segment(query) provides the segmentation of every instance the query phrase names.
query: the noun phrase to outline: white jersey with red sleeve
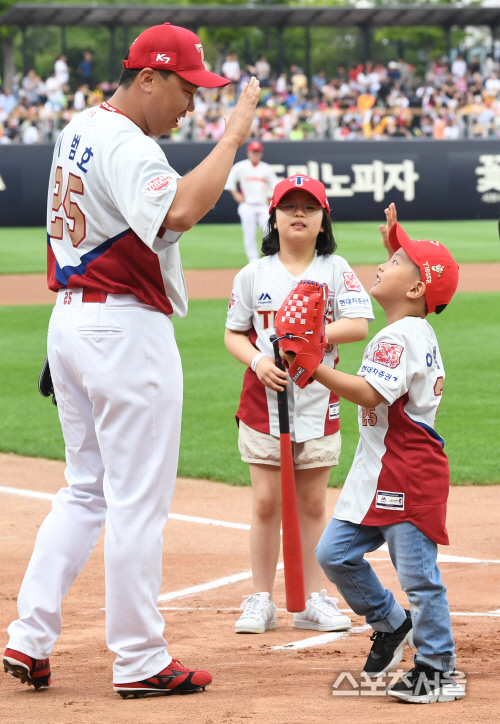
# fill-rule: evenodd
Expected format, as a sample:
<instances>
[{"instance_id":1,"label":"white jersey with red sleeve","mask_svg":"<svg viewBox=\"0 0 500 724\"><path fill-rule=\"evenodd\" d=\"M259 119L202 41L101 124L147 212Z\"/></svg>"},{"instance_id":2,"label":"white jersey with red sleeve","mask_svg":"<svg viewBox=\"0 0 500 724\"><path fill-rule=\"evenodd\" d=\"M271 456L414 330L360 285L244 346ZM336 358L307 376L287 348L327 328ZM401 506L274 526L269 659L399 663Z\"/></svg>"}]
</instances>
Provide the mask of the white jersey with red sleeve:
<instances>
[{"instance_id":1,"label":"white jersey with red sleeve","mask_svg":"<svg viewBox=\"0 0 500 724\"><path fill-rule=\"evenodd\" d=\"M88 109L75 117L61 133L55 147L49 183L47 240L48 244L48 287L55 291L61 288L87 288L117 294L134 294L140 301L155 307L164 313L185 316L187 309L187 295L177 242L182 234L164 229L162 223L175 196L179 176L169 164L160 146L128 118L105 102L100 107Z\"/></svg>"},{"instance_id":2,"label":"white jersey with red sleeve","mask_svg":"<svg viewBox=\"0 0 500 724\"><path fill-rule=\"evenodd\" d=\"M237 190L238 185L246 203L257 205L268 205L273 193L274 187L278 183L278 179L272 167L268 164L261 161L256 165L252 164L247 158L245 160L238 162L232 167L226 184L225 189L231 191Z\"/></svg>"},{"instance_id":3,"label":"white jersey with red sleeve","mask_svg":"<svg viewBox=\"0 0 500 724\"><path fill-rule=\"evenodd\" d=\"M435 432L435 419L441 399L445 373L435 333L427 321L418 317L406 317L382 329L367 346L358 375L364 378L384 397L384 401L372 409L360 407L358 417L360 438L352 465L334 512L335 518L369 526L380 526L407 521L411 522L436 543L448 544L446 525L446 506L449 488L449 465L444 449L444 440Z\"/></svg>"},{"instance_id":4,"label":"white jersey with red sleeve","mask_svg":"<svg viewBox=\"0 0 500 724\"><path fill-rule=\"evenodd\" d=\"M294 289L300 279L309 279L328 284L329 291L327 321L334 321L340 318L363 318L374 320L370 298L345 260L338 256L315 256L309 268L298 277L294 277L280 261L278 253L250 263L239 272L235 278L227 316L226 327L234 331L249 332L249 338L256 348L274 360L274 352L270 337L274 332L274 316L290 291ZM314 439L335 433L339 428L339 398L316 381L301 390L293 383L287 386L291 439L298 442ZM259 381L255 372L248 368L245 373L237 418L253 429L279 437L278 409L276 392L268 389ZM323 363L334 368L338 360L337 345L328 345Z\"/></svg>"}]
</instances>

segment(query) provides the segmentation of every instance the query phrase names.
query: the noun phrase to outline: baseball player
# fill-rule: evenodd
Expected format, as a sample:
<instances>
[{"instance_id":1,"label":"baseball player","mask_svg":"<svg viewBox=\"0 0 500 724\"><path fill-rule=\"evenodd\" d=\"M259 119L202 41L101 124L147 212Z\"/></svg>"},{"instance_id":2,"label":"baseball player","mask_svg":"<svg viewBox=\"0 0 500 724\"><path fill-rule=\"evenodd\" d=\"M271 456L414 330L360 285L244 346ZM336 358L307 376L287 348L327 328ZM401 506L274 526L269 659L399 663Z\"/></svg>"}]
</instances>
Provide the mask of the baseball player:
<instances>
[{"instance_id":1,"label":"baseball player","mask_svg":"<svg viewBox=\"0 0 500 724\"><path fill-rule=\"evenodd\" d=\"M256 241L257 230L264 230L268 220L269 202L278 179L271 166L262 161L263 151L263 144L258 141L251 141L247 148L247 159L236 163L232 168L225 188L230 191L232 196L238 204L238 213L242 224L244 247L249 262L257 260L259 256Z\"/></svg>"},{"instance_id":2,"label":"baseball player","mask_svg":"<svg viewBox=\"0 0 500 724\"><path fill-rule=\"evenodd\" d=\"M19 618L8 627L10 638L3 660L6 671L40 689L51 682L49 656L61 631L61 601L86 562L105 522L106 643L116 655L113 671L114 690L124 697L152 694L189 693L203 689L213 678L205 671L186 668L167 653L163 618L156 606L161 584L163 532L174 490L178 460L182 399L182 371L171 320L173 314L183 318L187 310L186 290L179 254L179 236L204 216L221 195L238 148L247 139L259 95L258 82L253 78L243 89L222 138L207 158L184 178L179 177L154 139L174 129L194 106L193 100L197 87L221 87L229 81L204 69L202 44L193 32L167 23L143 31L129 49L118 89L108 102L77 115L62 132L55 146L48 193L48 285L58 294L48 332L48 355L66 450L66 488L60 490L40 531L18 598Z\"/></svg>"},{"instance_id":3,"label":"baseball player","mask_svg":"<svg viewBox=\"0 0 500 724\"><path fill-rule=\"evenodd\" d=\"M417 647L413 667L399 682L386 688L389 695L411 703L447 702L462 698L466 693L454 675L455 657L447 595L437 563L437 544L449 544L445 523L449 481L449 467L443 440L435 430L435 418L441 401L445 372L436 337L426 318L428 313L440 313L451 300L458 285L458 266L447 248L433 240L412 241L397 222L395 206L386 209L387 226L380 226L389 260L380 266L371 293L384 309L388 323L367 346L358 376L344 374L320 364L313 379L359 406L360 439L351 468L329 524L315 552L321 566L356 614L363 615L373 628L372 647L363 671L373 678L393 669L400 662L405 644ZM402 587L411 603L411 612L402 607L380 581L363 555L380 547L386 542Z\"/></svg>"},{"instance_id":4,"label":"baseball player","mask_svg":"<svg viewBox=\"0 0 500 724\"><path fill-rule=\"evenodd\" d=\"M330 211L324 184L307 176L296 175L282 181L275 187L269 212L268 231L262 246L264 257L243 267L235 278L226 321L225 344L234 357L247 366L237 416L239 427L239 447L242 460L249 463L253 492L253 505L250 544L254 591L243 603L243 613L234 626L237 633L262 633L276 626L276 609L272 596L280 545L281 503L279 421L276 390L284 388L286 374L276 366L270 337L274 332L274 316L289 292L302 277L327 284L329 289L327 334L328 342L324 363L333 369L338 361L338 345L364 339L373 316L370 299L345 259L333 254L336 247L329 215ZM350 627L350 618L338 612L337 599L329 597L321 586L322 574L314 555L314 549L324 528L327 484L332 466L337 465L340 453L339 398L314 381L299 395L296 386L288 386L288 401L303 549L305 588L308 600L306 611L294 614L294 627L321 631L344 630Z\"/></svg>"}]
</instances>

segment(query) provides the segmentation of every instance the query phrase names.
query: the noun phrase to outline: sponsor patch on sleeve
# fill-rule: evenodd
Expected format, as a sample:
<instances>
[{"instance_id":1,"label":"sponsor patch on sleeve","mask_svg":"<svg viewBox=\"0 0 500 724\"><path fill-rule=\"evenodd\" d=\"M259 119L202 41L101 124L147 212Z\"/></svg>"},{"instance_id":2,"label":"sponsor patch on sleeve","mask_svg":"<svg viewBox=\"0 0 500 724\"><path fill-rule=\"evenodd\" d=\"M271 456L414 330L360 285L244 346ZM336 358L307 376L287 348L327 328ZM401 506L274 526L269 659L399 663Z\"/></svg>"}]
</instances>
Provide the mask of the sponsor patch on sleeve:
<instances>
[{"instance_id":1,"label":"sponsor patch on sleeve","mask_svg":"<svg viewBox=\"0 0 500 724\"><path fill-rule=\"evenodd\" d=\"M400 345L387 342L379 342L376 350L373 355L373 361L377 363L392 369L396 368L400 363L402 354L404 350L404 347Z\"/></svg>"},{"instance_id":2,"label":"sponsor patch on sleeve","mask_svg":"<svg viewBox=\"0 0 500 724\"><path fill-rule=\"evenodd\" d=\"M235 296L234 291L232 291L229 302L228 307L228 312L234 307L237 301L237 297Z\"/></svg>"},{"instance_id":3,"label":"sponsor patch on sleeve","mask_svg":"<svg viewBox=\"0 0 500 724\"><path fill-rule=\"evenodd\" d=\"M343 272L344 282L345 286L348 291L352 291L361 292L361 285L355 273L356 272Z\"/></svg>"},{"instance_id":4,"label":"sponsor patch on sleeve","mask_svg":"<svg viewBox=\"0 0 500 724\"><path fill-rule=\"evenodd\" d=\"M376 496L376 508L380 509L395 510L404 510L404 500L405 494L401 493L381 491L377 491Z\"/></svg>"},{"instance_id":5,"label":"sponsor patch on sleeve","mask_svg":"<svg viewBox=\"0 0 500 724\"><path fill-rule=\"evenodd\" d=\"M147 192L152 192L160 190L166 189L174 177L165 175L157 177L147 183L145 190Z\"/></svg>"}]
</instances>

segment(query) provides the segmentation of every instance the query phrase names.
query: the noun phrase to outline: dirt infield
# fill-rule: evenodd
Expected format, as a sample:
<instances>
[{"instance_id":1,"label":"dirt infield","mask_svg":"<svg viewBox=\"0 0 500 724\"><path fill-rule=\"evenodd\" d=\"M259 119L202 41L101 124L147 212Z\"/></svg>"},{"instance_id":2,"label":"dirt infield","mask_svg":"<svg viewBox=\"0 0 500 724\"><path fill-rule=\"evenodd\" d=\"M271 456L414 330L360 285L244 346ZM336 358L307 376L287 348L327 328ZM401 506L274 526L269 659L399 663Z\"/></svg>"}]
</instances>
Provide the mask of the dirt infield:
<instances>
[{"instance_id":1,"label":"dirt infield","mask_svg":"<svg viewBox=\"0 0 500 724\"><path fill-rule=\"evenodd\" d=\"M429 707L411 707L381 695L370 695L365 684L357 689L345 678L342 695L332 694L341 671L359 683L359 674L370 646L368 630L356 631L365 622L351 613L354 632L327 643L297 649L289 645L324 635L292 628L292 614L279 610L277 630L258 636L234 634L234 623L242 596L251 592L251 579L230 581L230 577L250 571L247 526L250 520L251 490L203 481L180 479L165 534L162 596L159 605L165 618L170 651L183 662L205 667L214 675L214 682L205 692L190 696L122 701L112 690L111 668L113 656L105 646L103 543L102 535L88 563L63 603L63 632L51 657L53 685L48 691L37 692L4 675L0 677L0 715L8 724L24 724L30 721L92 724L162 723L241 724L246 721L279 724L321 724L330 720L345 724L370 721L376 724L399 724L406 716L413 723L438 721L445 724L497 722L500 699L500 676L498 671L500 540L498 525L500 487L456 487L451 490L448 520L451 546L439 550L451 558L439 564L448 590L458 656L457 667L466 674L467 697L463 701ZM27 496L55 492L64 484L64 463L0 454L0 528L2 577L0 619L6 642L6 627L16 615L16 598L40 523L50 509L50 500ZM391 587L402 604L408 603L401 593L387 552L377 551L369 556L385 584ZM275 599L279 609L285 608L283 572L278 570ZM331 514L339 490L328 489L328 510ZM412 657L406 648L403 666L408 669ZM210 524L189 520L182 516L199 516ZM221 521L244 528L215 525ZM331 596L335 593L324 579ZM340 609L348 608L341 599Z\"/></svg>"},{"instance_id":2,"label":"dirt infield","mask_svg":"<svg viewBox=\"0 0 500 724\"><path fill-rule=\"evenodd\" d=\"M370 646L369 631L363 629L364 621L351 613L353 631L324 640L322 634L292 628L292 614L285 611L283 570L278 571L275 598L279 610L277 629L258 636L234 634L234 623L242 596L252 592L247 528L250 521L251 489L204 481L179 479L164 539L163 584L159 605L165 620L170 652L184 663L207 668L215 678L204 694L122 701L112 690L112 654L105 646L103 535L63 604L63 630L51 658L53 687L39 693L0 673L0 720L15 724L34 721L67 724L165 724L242 724L247 721L270 724L322 724L331 721L342 723L398 724L408 717L412 724L435 722L452 724L497 722L500 703L500 680L497 647L500 636L500 537L498 533L499 487L459 487L451 488L448 521L451 545L439 549L444 558L440 565L448 590L458 657L457 668L465 674L467 696L463 701L429 707L412 707L383 696L383 687L370 690L359 676ZM50 498L64 483L64 463L0 454L0 625L7 642L7 625L17 616L16 599L39 526L50 509ZM54 304L54 294L47 291L44 275L0 276L0 304ZM228 298L236 270L186 271L189 297L194 298ZM459 291L500 291L500 264L473 264L461 266ZM378 574L403 605L409 604L401 591L387 552L381 550L369 555ZM355 268L363 284L371 287L375 266ZM339 490L328 489L328 514L332 512ZM411 666L411 654L407 648L401 669ZM323 579L329 594L336 595L331 585ZM348 677L337 687L340 676ZM348 607L341 599L340 610Z\"/></svg>"},{"instance_id":3,"label":"dirt infield","mask_svg":"<svg viewBox=\"0 0 500 724\"><path fill-rule=\"evenodd\" d=\"M54 293L47 289L46 275L41 274L29 275L0 275L0 305L54 304ZM185 270L185 274L188 293L190 299L229 298L234 277L239 269L224 269L222 270ZM460 271L459 292L490 291L500 291L500 263L482 264L462 264ZM353 266L364 288L370 289L374 280L376 265Z\"/></svg>"}]
</instances>

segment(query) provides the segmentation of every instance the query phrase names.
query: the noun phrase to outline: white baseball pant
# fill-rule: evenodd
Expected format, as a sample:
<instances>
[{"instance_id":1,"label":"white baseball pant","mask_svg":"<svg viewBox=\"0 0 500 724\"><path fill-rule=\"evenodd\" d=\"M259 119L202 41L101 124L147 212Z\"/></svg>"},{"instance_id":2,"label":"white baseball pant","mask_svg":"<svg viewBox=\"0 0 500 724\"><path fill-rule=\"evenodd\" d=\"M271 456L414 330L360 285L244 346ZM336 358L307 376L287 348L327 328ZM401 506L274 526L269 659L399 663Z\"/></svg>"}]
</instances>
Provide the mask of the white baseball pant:
<instances>
[{"instance_id":1,"label":"white baseball pant","mask_svg":"<svg viewBox=\"0 0 500 724\"><path fill-rule=\"evenodd\" d=\"M127 683L151 677L171 663L163 635L165 622L156 605L161 586L163 534L175 486L180 438L182 402L182 368L170 318L131 295L109 295L104 303L82 303L82 290L61 290L49 323L48 354L66 450L66 487L58 491L50 513L41 526L18 599L19 618L9 626L9 647L41 660L49 656L61 631L61 602L95 546L105 522L106 643L116 655L113 674L114 683Z\"/></svg>"},{"instance_id":2,"label":"white baseball pant","mask_svg":"<svg viewBox=\"0 0 500 724\"><path fill-rule=\"evenodd\" d=\"M244 248L249 262L256 261L259 257L258 246L260 249L260 242L257 247L256 239L256 235L258 228L263 234L269 218L268 206L259 204L251 204L243 202L238 205L238 213L242 224Z\"/></svg>"}]
</instances>

